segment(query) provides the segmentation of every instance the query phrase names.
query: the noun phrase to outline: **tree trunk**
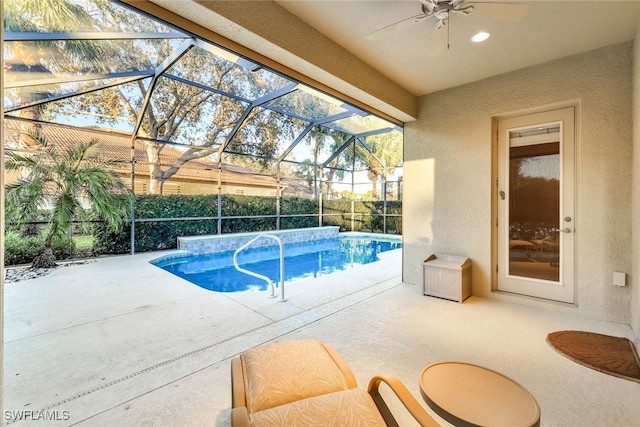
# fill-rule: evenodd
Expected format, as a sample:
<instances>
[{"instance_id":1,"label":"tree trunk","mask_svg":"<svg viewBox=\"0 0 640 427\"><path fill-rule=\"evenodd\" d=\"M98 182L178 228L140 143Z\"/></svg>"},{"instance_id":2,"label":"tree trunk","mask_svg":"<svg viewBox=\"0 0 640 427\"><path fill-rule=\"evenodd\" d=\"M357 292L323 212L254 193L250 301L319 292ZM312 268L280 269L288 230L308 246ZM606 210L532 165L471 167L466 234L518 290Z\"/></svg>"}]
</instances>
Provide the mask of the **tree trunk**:
<instances>
[{"instance_id":1,"label":"tree trunk","mask_svg":"<svg viewBox=\"0 0 640 427\"><path fill-rule=\"evenodd\" d=\"M36 257L32 262L31 268L55 268L59 265L56 263L56 259L52 252L52 250L49 246L44 252Z\"/></svg>"},{"instance_id":2,"label":"tree trunk","mask_svg":"<svg viewBox=\"0 0 640 427\"><path fill-rule=\"evenodd\" d=\"M147 158L149 159L149 194L162 194L161 182L163 173L162 168L160 164L160 153L158 148L157 143L153 143L147 142L146 145Z\"/></svg>"}]
</instances>

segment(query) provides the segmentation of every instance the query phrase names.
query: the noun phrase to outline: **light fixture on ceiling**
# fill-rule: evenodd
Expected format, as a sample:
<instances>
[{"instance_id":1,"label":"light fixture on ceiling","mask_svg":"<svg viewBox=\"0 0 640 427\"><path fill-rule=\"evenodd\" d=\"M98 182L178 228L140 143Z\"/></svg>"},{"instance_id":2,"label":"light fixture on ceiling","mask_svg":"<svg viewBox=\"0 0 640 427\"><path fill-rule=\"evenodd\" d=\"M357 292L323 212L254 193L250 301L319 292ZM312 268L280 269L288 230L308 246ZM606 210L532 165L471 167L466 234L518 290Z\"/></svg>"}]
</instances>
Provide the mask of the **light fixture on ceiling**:
<instances>
[{"instance_id":1,"label":"light fixture on ceiling","mask_svg":"<svg viewBox=\"0 0 640 427\"><path fill-rule=\"evenodd\" d=\"M487 32L481 31L472 36L471 41L477 43L482 42L486 40L490 37L490 34Z\"/></svg>"}]
</instances>

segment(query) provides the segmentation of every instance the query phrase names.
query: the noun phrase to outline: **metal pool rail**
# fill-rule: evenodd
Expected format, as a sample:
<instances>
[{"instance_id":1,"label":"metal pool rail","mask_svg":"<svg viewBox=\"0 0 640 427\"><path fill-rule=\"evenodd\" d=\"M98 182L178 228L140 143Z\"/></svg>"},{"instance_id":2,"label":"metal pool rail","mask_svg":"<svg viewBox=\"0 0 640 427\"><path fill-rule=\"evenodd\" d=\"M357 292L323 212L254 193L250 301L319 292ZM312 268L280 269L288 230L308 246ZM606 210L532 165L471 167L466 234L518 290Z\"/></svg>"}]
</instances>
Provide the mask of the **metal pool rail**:
<instances>
[{"instance_id":1,"label":"metal pool rail","mask_svg":"<svg viewBox=\"0 0 640 427\"><path fill-rule=\"evenodd\" d=\"M261 238L266 237L277 241L280 251L280 297L279 301L282 302L286 301L284 294L284 248L282 240L280 237L270 234L260 234L243 245L234 252L233 261L235 268L239 271L260 279L266 281L271 291L270 297L275 297L274 282L268 277L252 271L240 267L237 261L237 255L242 251Z\"/></svg>"}]
</instances>

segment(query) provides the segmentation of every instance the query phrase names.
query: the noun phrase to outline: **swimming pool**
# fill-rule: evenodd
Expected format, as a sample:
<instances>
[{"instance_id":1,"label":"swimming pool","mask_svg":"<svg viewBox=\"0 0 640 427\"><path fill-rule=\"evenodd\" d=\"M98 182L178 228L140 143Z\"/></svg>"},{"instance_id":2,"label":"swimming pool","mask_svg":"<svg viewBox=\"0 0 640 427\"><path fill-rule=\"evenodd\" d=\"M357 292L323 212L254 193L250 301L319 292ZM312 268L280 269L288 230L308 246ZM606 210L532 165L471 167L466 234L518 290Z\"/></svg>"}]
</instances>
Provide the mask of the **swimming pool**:
<instances>
[{"instance_id":1,"label":"swimming pool","mask_svg":"<svg viewBox=\"0 0 640 427\"><path fill-rule=\"evenodd\" d=\"M306 278L317 277L353 267L377 261L379 253L401 248L402 244L399 238L371 237L364 235L357 235L315 240L298 243L288 243L284 245L285 260L284 265L285 284ZM268 286L266 282L236 270L233 264L234 250L215 253L166 257L151 261L151 263L171 273L203 288L219 292L233 292L255 290L266 290ZM241 267L268 277L277 284L280 282L279 257L279 247L275 245L257 247L250 247L238 254L238 263Z\"/></svg>"}]
</instances>

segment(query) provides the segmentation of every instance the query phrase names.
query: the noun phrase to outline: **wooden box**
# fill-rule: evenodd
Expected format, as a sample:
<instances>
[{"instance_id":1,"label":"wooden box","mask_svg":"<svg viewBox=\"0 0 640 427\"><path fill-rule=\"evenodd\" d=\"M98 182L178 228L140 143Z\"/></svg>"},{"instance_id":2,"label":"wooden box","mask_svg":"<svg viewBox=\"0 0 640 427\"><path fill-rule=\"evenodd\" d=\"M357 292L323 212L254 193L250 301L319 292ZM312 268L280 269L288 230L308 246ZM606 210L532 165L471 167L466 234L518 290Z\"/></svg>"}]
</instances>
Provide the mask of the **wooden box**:
<instances>
[{"instance_id":1,"label":"wooden box","mask_svg":"<svg viewBox=\"0 0 640 427\"><path fill-rule=\"evenodd\" d=\"M461 303L471 295L471 262L469 258L459 256L439 254L432 254L423 263L423 291L424 295L437 297L455 301Z\"/></svg>"}]
</instances>

